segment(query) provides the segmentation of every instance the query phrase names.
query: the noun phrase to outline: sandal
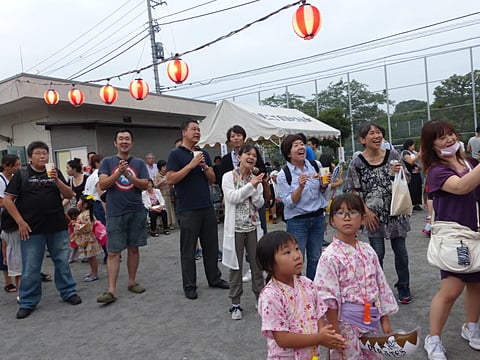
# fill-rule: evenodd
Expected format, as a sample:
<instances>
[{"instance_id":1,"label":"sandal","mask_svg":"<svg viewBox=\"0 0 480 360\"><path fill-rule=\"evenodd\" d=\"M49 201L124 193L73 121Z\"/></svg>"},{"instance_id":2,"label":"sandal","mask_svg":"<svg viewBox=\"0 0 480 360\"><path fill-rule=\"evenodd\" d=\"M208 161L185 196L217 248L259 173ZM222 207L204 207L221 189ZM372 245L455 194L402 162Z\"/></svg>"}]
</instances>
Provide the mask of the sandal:
<instances>
[{"instance_id":1,"label":"sandal","mask_svg":"<svg viewBox=\"0 0 480 360\"><path fill-rule=\"evenodd\" d=\"M115 302L117 299L113 294L107 291L108 292L105 292L101 295L97 297L97 302L99 303L103 303L107 304Z\"/></svg>"},{"instance_id":2,"label":"sandal","mask_svg":"<svg viewBox=\"0 0 480 360\"><path fill-rule=\"evenodd\" d=\"M49 282L53 280L52 276L50 274L42 273L41 274L41 281L44 282Z\"/></svg>"},{"instance_id":3,"label":"sandal","mask_svg":"<svg viewBox=\"0 0 480 360\"><path fill-rule=\"evenodd\" d=\"M99 279L99 277L95 275L87 275L89 276L85 276L83 279L84 282L91 282L95 281Z\"/></svg>"},{"instance_id":4,"label":"sandal","mask_svg":"<svg viewBox=\"0 0 480 360\"><path fill-rule=\"evenodd\" d=\"M17 291L17 290L16 286L12 283L9 284L4 287L5 292L9 293L13 293Z\"/></svg>"},{"instance_id":5,"label":"sandal","mask_svg":"<svg viewBox=\"0 0 480 360\"><path fill-rule=\"evenodd\" d=\"M138 294L142 293L146 291L146 289L138 283L135 283L135 284L128 286L128 290L131 292Z\"/></svg>"}]
</instances>

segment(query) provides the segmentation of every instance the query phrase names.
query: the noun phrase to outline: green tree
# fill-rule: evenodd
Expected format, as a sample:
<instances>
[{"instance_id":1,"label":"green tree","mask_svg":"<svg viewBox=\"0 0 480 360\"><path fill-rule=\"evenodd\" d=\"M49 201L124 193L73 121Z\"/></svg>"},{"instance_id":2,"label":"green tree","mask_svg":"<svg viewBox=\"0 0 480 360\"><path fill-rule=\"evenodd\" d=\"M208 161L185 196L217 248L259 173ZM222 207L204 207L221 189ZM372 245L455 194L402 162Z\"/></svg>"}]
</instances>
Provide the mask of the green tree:
<instances>
[{"instance_id":1,"label":"green tree","mask_svg":"<svg viewBox=\"0 0 480 360\"><path fill-rule=\"evenodd\" d=\"M471 73L463 75L458 75L454 74L447 79L442 81L433 91L435 98L432 104L432 118L445 118L453 124L460 133L472 131L474 126L473 117L473 109ZM480 70L474 71L476 101L477 109L479 105L480 89Z\"/></svg>"},{"instance_id":2,"label":"green tree","mask_svg":"<svg viewBox=\"0 0 480 360\"><path fill-rule=\"evenodd\" d=\"M407 139L412 139L417 140L420 136L420 130L427 118L427 102L413 99L400 102L396 105L395 110L391 117L391 123L394 143L402 143Z\"/></svg>"},{"instance_id":3,"label":"green tree","mask_svg":"<svg viewBox=\"0 0 480 360\"><path fill-rule=\"evenodd\" d=\"M302 111L303 106L305 102L305 97L300 95L292 94L288 92L280 95L274 95L270 97L266 98L261 101L261 104L274 107L281 107L295 109ZM288 96L288 101L287 99ZM288 107L287 105L288 102Z\"/></svg>"}]
</instances>

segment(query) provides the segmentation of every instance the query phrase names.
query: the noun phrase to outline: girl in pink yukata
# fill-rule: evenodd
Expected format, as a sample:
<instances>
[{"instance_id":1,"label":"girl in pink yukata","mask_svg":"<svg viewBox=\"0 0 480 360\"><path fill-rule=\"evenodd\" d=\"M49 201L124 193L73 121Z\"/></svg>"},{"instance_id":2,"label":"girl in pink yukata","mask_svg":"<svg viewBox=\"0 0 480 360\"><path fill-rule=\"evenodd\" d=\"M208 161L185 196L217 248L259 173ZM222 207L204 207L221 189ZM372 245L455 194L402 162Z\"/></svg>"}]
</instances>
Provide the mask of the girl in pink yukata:
<instances>
[{"instance_id":1,"label":"girl in pink yukata","mask_svg":"<svg viewBox=\"0 0 480 360\"><path fill-rule=\"evenodd\" d=\"M303 266L303 257L295 237L291 234L284 231L274 231L263 236L257 244L256 254L257 262L262 270L267 272L267 283L260 293L258 305L258 310L262 320L262 334L267 338L268 360L319 360L319 345L341 350L344 346L344 340L342 336L335 332L332 325L325 325L322 317L327 309L319 297L319 293L312 281L301 274Z\"/></svg>"},{"instance_id":2,"label":"girl in pink yukata","mask_svg":"<svg viewBox=\"0 0 480 360\"><path fill-rule=\"evenodd\" d=\"M360 349L360 337L369 332L377 333L380 327L385 334L393 333L388 316L398 311L398 305L391 289L388 284L374 249L367 243L358 241L356 235L364 219L365 213L365 206L362 199L357 195L349 193L335 197L331 205L330 224L336 229L336 233L331 244L326 249L319 260L314 281L318 288L320 297L327 306L326 317L333 328L346 339L346 347L340 351L335 349L331 351L331 360L348 359L383 359L382 355L371 351Z\"/></svg>"}]
</instances>

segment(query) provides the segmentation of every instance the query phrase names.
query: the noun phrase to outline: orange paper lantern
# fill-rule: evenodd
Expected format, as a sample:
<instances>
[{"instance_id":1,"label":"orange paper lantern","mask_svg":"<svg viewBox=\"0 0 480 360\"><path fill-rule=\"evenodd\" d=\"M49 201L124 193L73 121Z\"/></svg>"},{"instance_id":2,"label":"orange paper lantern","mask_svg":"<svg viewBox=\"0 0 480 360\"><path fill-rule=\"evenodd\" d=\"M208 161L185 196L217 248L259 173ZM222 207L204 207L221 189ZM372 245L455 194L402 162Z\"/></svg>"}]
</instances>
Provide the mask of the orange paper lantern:
<instances>
[{"instance_id":1,"label":"orange paper lantern","mask_svg":"<svg viewBox=\"0 0 480 360\"><path fill-rule=\"evenodd\" d=\"M84 102L85 98L83 93L81 90L74 88L68 92L68 100L73 106L77 107L81 106Z\"/></svg>"},{"instance_id":2,"label":"orange paper lantern","mask_svg":"<svg viewBox=\"0 0 480 360\"><path fill-rule=\"evenodd\" d=\"M52 89L48 89L44 94L44 98L45 102L49 105L54 105L58 104L59 100L59 94L56 90Z\"/></svg>"},{"instance_id":3,"label":"orange paper lantern","mask_svg":"<svg viewBox=\"0 0 480 360\"><path fill-rule=\"evenodd\" d=\"M313 39L320 29L322 23L321 16L319 10L315 7L308 4L302 4L297 10L292 19L292 23L294 30L297 35L305 40Z\"/></svg>"},{"instance_id":4,"label":"orange paper lantern","mask_svg":"<svg viewBox=\"0 0 480 360\"><path fill-rule=\"evenodd\" d=\"M115 102L117 100L118 94L118 90L114 87L109 84L107 84L100 89L99 94L100 98L103 102L107 104L111 104Z\"/></svg>"},{"instance_id":5,"label":"orange paper lantern","mask_svg":"<svg viewBox=\"0 0 480 360\"><path fill-rule=\"evenodd\" d=\"M139 78L132 81L129 86L129 91L131 96L137 100L142 100L148 96L149 91L149 87L147 83L143 80Z\"/></svg>"},{"instance_id":6,"label":"orange paper lantern","mask_svg":"<svg viewBox=\"0 0 480 360\"><path fill-rule=\"evenodd\" d=\"M184 82L187 78L189 73L189 69L187 64L183 61L181 59L177 58L169 62L169 63L167 67L167 72L168 76L171 80L177 84L180 84Z\"/></svg>"}]
</instances>

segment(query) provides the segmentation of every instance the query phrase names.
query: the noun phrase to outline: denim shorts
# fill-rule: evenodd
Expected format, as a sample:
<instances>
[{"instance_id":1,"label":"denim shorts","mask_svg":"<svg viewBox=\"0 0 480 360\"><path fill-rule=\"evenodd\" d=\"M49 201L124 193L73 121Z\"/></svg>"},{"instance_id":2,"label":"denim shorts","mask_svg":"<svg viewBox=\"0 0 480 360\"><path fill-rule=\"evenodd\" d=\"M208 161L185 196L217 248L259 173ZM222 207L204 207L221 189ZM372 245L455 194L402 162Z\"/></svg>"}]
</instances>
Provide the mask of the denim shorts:
<instances>
[{"instance_id":1,"label":"denim shorts","mask_svg":"<svg viewBox=\"0 0 480 360\"><path fill-rule=\"evenodd\" d=\"M147 243L146 219L147 211L142 209L136 212L126 214L119 216L107 216L107 234L108 238L107 243L108 252L120 252L130 246L136 247L145 246Z\"/></svg>"}]
</instances>

